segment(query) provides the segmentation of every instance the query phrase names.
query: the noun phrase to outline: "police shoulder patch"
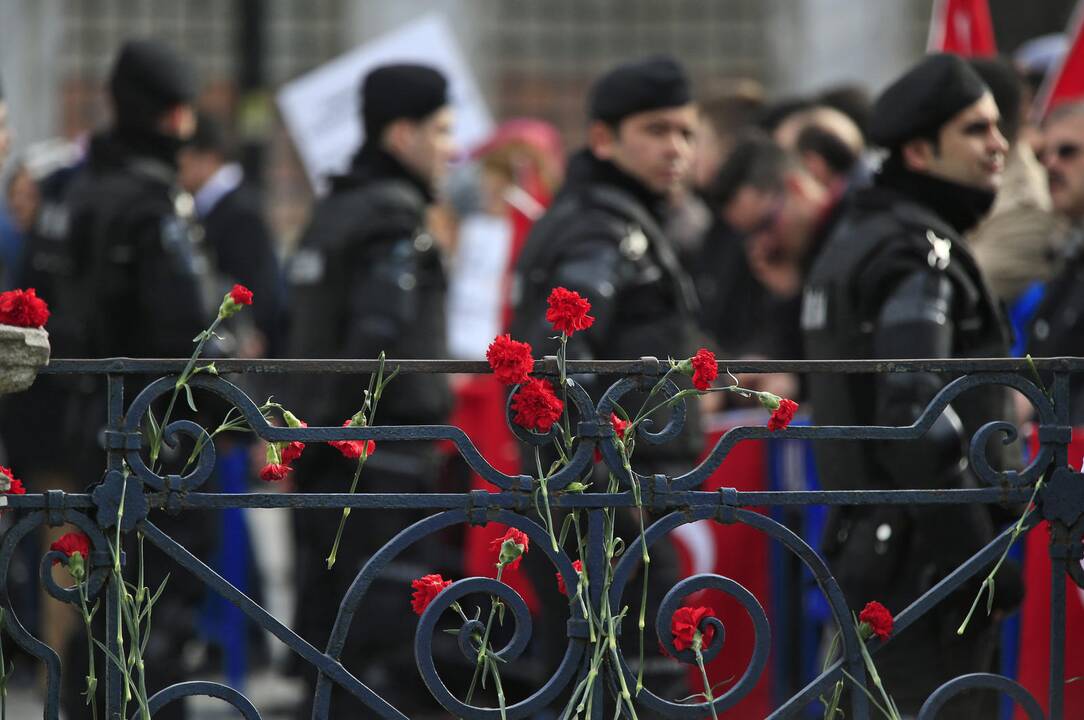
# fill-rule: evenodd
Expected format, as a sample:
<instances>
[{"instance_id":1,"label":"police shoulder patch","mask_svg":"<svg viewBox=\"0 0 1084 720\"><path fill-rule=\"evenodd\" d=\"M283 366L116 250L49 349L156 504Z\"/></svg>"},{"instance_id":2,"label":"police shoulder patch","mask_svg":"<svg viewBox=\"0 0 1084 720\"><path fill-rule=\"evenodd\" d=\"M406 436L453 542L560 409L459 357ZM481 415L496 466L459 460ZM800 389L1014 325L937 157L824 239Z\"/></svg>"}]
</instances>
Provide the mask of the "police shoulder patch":
<instances>
[{"instance_id":1,"label":"police shoulder patch","mask_svg":"<svg viewBox=\"0 0 1084 720\"><path fill-rule=\"evenodd\" d=\"M292 285L302 285L315 284L323 279L325 272L326 259L321 251L310 248L303 248L296 253L289 262L287 272L287 281Z\"/></svg>"}]
</instances>

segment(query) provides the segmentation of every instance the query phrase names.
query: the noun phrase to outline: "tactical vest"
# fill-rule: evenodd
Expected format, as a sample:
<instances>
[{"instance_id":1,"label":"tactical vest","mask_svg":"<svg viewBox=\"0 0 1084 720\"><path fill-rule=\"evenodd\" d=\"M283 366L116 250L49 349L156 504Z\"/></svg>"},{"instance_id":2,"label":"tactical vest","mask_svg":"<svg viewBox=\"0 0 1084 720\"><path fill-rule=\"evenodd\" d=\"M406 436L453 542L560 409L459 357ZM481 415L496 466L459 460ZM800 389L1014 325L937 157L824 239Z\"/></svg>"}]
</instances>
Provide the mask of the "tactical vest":
<instances>
[{"instance_id":1,"label":"tactical vest","mask_svg":"<svg viewBox=\"0 0 1084 720\"><path fill-rule=\"evenodd\" d=\"M382 349L390 359L438 359L446 356L444 304L446 283L438 247L424 228L426 202L417 189L403 181L385 180L333 191L318 204L297 252L286 268L291 294L290 357L337 358L350 357L349 337L366 334L388 338L386 342L362 343L373 358ZM380 404L384 421L428 423L445 421L452 400L444 376L417 374L397 377ZM364 378L354 378L324 379L330 386L315 393L303 391L297 401L317 422L339 423L361 407ZM370 263L365 274L368 287L358 287L358 257ZM392 296L378 292L378 281L392 284L396 291ZM404 328L393 336L384 329L392 326Z\"/></svg>"},{"instance_id":2,"label":"tactical vest","mask_svg":"<svg viewBox=\"0 0 1084 720\"><path fill-rule=\"evenodd\" d=\"M873 357L873 338L880 309L887 296L907 274L925 268L945 274L955 288L951 313L954 330L952 355L959 358L1006 356L1009 345L1008 327L973 258L956 231L925 208L876 188L860 193L815 262L804 291L801 320L808 359L864 359ZM817 425L874 425L874 375L812 374L808 385ZM870 442L818 442L816 450L822 485L827 489L865 489L885 487L887 474L879 467ZM960 395L952 404L964 425L967 441L987 421L1009 419L1006 391L1001 388L989 388ZM994 467L1006 465L1006 458L990 458Z\"/></svg>"},{"instance_id":3,"label":"tactical vest","mask_svg":"<svg viewBox=\"0 0 1084 720\"><path fill-rule=\"evenodd\" d=\"M516 337L530 336L530 326L545 314L546 303L556 268L576 240L584 235L584 225L590 225L591 236L613 237L621 257L618 273L620 286L611 290L618 299L612 337L589 337L597 358L632 359L645 355L680 357L695 350L696 339L693 324L698 305L695 292L670 243L653 217L628 194L614 187L598 185L562 196L535 226L518 261L513 282L513 304L517 307L511 330Z\"/></svg>"},{"instance_id":4,"label":"tactical vest","mask_svg":"<svg viewBox=\"0 0 1084 720\"><path fill-rule=\"evenodd\" d=\"M560 195L557 201L532 230L517 264L513 287L514 315L511 330L513 337L531 342L537 355L556 354L556 345L545 338L553 332L542 332L547 300L557 269L579 239L601 237L611 239L617 248L616 287L607 289L611 296L613 317L605 334L590 328L583 334L595 359L634 359L652 355L664 362L669 357L681 358L694 355L699 339L695 323L698 302L692 285L667 239L652 216L632 196L614 187L597 184ZM636 456L648 462L674 460L684 464L703 445L697 403L688 402L686 427L681 437L658 447L643 443L637 447ZM613 377L587 387L596 402ZM626 408L639 408L635 396L625 397ZM600 268L600 274L611 275L611 267ZM612 258L599 258L599 262L615 262Z\"/></svg>"}]
</instances>

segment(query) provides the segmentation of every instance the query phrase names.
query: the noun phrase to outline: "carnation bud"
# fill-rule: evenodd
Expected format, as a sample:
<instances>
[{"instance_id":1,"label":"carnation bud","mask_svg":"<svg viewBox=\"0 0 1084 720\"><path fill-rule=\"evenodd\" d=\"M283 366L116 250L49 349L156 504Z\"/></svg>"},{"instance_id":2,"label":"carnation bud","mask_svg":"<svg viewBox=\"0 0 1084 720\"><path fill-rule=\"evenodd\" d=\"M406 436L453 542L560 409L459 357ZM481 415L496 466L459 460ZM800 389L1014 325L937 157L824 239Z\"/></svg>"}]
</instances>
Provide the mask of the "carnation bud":
<instances>
[{"instance_id":1,"label":"carnation bud","mask_svg":"<svg viewBox=\"0 0 1084 720\"><path fill-rule=\"evenodd\" d=\"M287 410L283 412L283 418L286 423L289 427L296 428L303 427L302 422L290 411Z\"/></svg>"},{"instance_id":2,"label":"carnation bud","mask_svg":"<svg viewBox=\"0 0 1084 720\"><path fill-rule=\"evenodd\" d=\"M84 559L82 553L78 551L72 552L67 561L68 570L74 579L78 581L82 580L85 576L86 571Z\"/></svg>"},{"instance_id":3,"label":"carnation bud","mask_svg":"<svg viewBox=\"0 0 1084 720\"><path fill-rule=\"evenodd\" d=\"M773 411L779 408L782 397L766 391L761 391L756 394L759 401L764 408L770 411Z\"/></svg>"},{"instance_id":4,"label":"carnation bud","mask_svg":"<svg viewBox=\"0 0 1084 720\"><path fill-rule=\"evenodd\" d=\"M238 312L242 309L242 305L235 302L228 292L224 297L218 311L218 315L220 319L225 319L230 317Z\"/></svg>"},{"instance_id":5,"label":"carnation bud","mask_svg":"<svg viewBox=\"0 0 1084 720\"><path fill-rule=\"evenodd\" d=\"M671 367L681 373L689 376L693 376L694 370L692 363L692 358L687 358L679 362L672 359L670 361Z\"/></svg>"},{"instance_id":6,"label":"carnation bud","mask_svg":"<svg viewBox=\"0 0 1084 720\"><path fill-rule=\"evenodd\" d=\"M277 465L281 464L281 451L278 443L270 442L267 444L266 455L266 464L271 465Z\"/></svg>"},{"instance_id":7,"label":"carnation bud","mask_svg":"<svg viewBox=\"0 0 1084 720\"><path fill-rule=\"evenodd\" d=\"M5 493L11 490L12 483L12 478L8 475L0 471L0 493Z\"/></svg>"},{"instance_id":8,"label":"carnation bud","mask_svg":"<svg viewBox=\"0 0 1084 720\"><path fill-rule=\"evenodd\" d=\"M498 561L501 566L507 566L522 556L524 550L524 546L515 542L512 538L507 538L502 544L499 556Z\"/></svg>"},{"instance_id":9,"label":"carnation bud","mask_svg":"<svg viewBox=\"0 0 1084 720\"><path fill-rule=\"evenodd\" d=\"M566 492L577 493L581 493L585 491L586 487L584 483L577 481L573 481L565 487Z\"/></svg>"}]
</instances>

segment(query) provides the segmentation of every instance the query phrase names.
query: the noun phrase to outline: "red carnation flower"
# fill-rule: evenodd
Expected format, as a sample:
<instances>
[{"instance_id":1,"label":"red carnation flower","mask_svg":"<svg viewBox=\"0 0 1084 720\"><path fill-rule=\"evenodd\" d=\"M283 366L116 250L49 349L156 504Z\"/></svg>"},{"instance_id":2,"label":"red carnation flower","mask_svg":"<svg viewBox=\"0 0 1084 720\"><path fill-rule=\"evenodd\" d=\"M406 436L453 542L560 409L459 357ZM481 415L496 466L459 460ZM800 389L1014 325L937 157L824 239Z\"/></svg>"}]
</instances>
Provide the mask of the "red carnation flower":
<instances>
[{"instance_id":1,"label":"red carnation flower","mask_svg":"<svg viewBox=\"0 0 1084 720\"><path fill-rule=\"evenodd\" d=\"M780 398L779 405L773 412L768 422L768 430L774 431L786 428L793 419L798 408L799 404L792 400L785 398Z\"/></svg>"},{"instance_id":2,"label":"red carnation flower","mask_svg":"<svg viewBox=\"0 0 1084 720\"><path fill-rule=\"evenodd\" d=\"M716 378L718 374L718 368L715 355L710 351L704 348L700 348L690 360L693 371L693 384L699 390L703 391L708 389Z\"/></svg>"},{"instance_id":3,"label":"red carnation flower","mask_svg":"<svg viewBox=\"0 0 1084 720\"><path fill-rule=\"evenodd\" d=\"M444 580L440 574L429 574L412 581L411 586L415 589L412 598L412 607L414 612L420 616L434 599L447 587L452 584L452 580Z\"/></svg>"},{"instance_id":4,"label":"red carnation flower","mask_svg":"<svg viewBox=\"0 0 1084 720\"><path fill-rule=\"evenodd\" d=\"M282 449L281 454L282 464L286 465L290 465L301 456L305 447L305 443L298 441L291 441Z\"/></svg>"},{"instance_id":5,"label":"red carnation flower","mask_svg":"<svg viewBox=\"0 0 1084 720\"><path fill-rule=\"evenodd\" d=\"M702 648L707 648L713 639L715 628L709 624L701 631L700 624L706 618L714 615L714 611L711 607L699 606L693 607L682 607L676 610L672 618L671 631L673 636L675 649L679 651L692 647L695 633L699 630L702 634Z\"/></svg>"},{"instance_id":6,"label":"red carnation flower","mask_svg":"<svg viewBox=\"0 0 1084 720\"><path fill-rule=\"evenodd\" d=\"M535 429L541 432L547 432L560 417L563 410L563 402L558 398L549 382L538 378L527 378L526 382L521 385L519 390L512 399L512 408L515 412L513 419L516 424L529 429Z\"/></svg>"},{"instance_id":7,"label":"red carnation flower","mask_svg":"<svg viewBox=\"0 0 1084 720\"><path fill-rule=\"evenodd\" d=\"M504 384L513 385L526 381L528 374L532 371L534 363L532 356L532 349L529 343L514 340L506 333L494 339L487 349L486 357L492 369L497 380Z\"/></svg>"},{"instance_id":8,"label":"red carnation flower","mask_svg":"<svg viewBox=\"0 0 1084 720\"><path fill-rule=\"evenodd\" d=\"M268 463L259 472L260 479L266 482L278 482L286 479L291 469L287 464Z\"/></svg>"},{"instance_id":9,"label":"red carnation flower","mask_svg":"<svg viewBox=\"0 0 1084 720\"><path fill-rule=\"evenodd\" d=\"M559 572L556 573L557 586L560 593L567 596L567 589L563 574ZM581 560L575 560L572 564L573 568L576 572L578 574L582 573L583 569Z\"/></svg>"},{"instance_id":10,"label":"red carnation flower","mask_svg":"<svg viewBox=\"0 0 1084 720\"><path fill-rule=\"evenodd\" d=\"M884 605L876 601L872 601L867 603L859 615L859 621L868 627L868 632L862 631L863 639L874 635L883 640L887 640L893 630L894 621L892 615Z\"/></svg>"},{"instance_id":11,"label":"red carnation flower","mask_svg":"<svg viewBox=\"0 0 1084 720\"><path fill-rule=\"evenodd\" d=\"M50 315L47 303L37 296L34 287L26 290L17 289L0 293L0 324L4 324L22 327L39 328L44 326Z\"/></svg>"},{"instance_id":12,"label":"red carnation flower","mask_svg":"<svg viewBox=\"0 0 1084 720\"><path fill-rule=\"evenodd\" d=\"M69 558L76 552L80 553L84 560L88 559L91 545L89 537L85 534L81 532L69 532L51 544L50 551L59 551ZM61 562L58 558L53 561L54 566Z\"/></svg>"},{"instance_id":13,"label":"red carnation flower","mask_svg":"<svg viewBox=\"0 0 1084 720\"><path fill-rule=\"evenodd\" d=\"M19 495L25 494L25 489L21 481L15 477L13 471L9 468L4 466L0 466L0 494Z\"/></svg>"},{"instance_id":14,"label":"red carnation flower","mask_svg":"<svg viewBox=\"0 0 1084 720\"><path fill-rule=\"evenodd\" d=\"M229 293L230 298L238 305L251 305L253 300L253 292L244 286L239 284L235 284Z\"/></svg>"},{"instance_id":15,"label":"red carnation flower","mask_svg":"<svg viewBox=\"0 0 1084 720\"><path fill-rule=\"evenodd\" d=\"M342 455L349 459L357 459L361 458L363 454L367 458L375 452L375 441L371 440L344 440L342 441L328 441L329 445L339 450ZM352 419L348 419L343 423L342 427L347 427L352 426Z\"/></svg>"},{"instance_id":16,"label":"red carnation flower","mask_svg":"<svg viewBox=\"0 0 1084 720\"><path fill-rule=\"evenodd\" d=\"M529 550L529 537L522 531L515 528L509 528L503 537L491 541L490 550L499 550L498 564L514 569L518 568L522 558Z\"/></svg>"},{"instance_id":17,"label":"red carnation flower","mask_svg":"<svg viewBox=\"0 0 1084 720\"><path fill-rule=\"evenodd\" d=\"M615 413L611 413L610 421L615 433L615 437L618 442L623 442L625 432L631 423L631 421L621 419ZM595 462L601 462L602 458L600 450L597 447L594 454Z\"/></svg>"},{"instance_id":18,"label":"red carnation flower","mask_svg":"<svg viewBox=\"0 0 1084 720\"><path fill-rule=\"evenodd\" d=\"M551 323L555 331L563 333L568 336L572 336L575 332L589 328L593 323L595 318L587 314L591 308L590 302L576 292L562 287L556 287L551 292L548 298L548 308L546 314L546 320Z\"/></svg>"}]
</instances>

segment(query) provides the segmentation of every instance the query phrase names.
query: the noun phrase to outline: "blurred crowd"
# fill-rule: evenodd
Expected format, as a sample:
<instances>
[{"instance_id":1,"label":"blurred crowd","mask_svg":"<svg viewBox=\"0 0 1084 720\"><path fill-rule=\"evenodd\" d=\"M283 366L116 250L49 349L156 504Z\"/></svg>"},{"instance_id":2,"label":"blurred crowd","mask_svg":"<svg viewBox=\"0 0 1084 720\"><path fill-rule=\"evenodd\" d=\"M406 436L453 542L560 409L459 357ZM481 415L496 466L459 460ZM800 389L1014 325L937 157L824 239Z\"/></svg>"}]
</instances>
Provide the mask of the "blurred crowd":
<instances>
[{"instance_id":1,"label":"blurred crowd","mask_svg":"<svg viewBox=\"0 0 1084 720\"><path fill-rule=\"evenodd\" d=\"M457 149L450 140L454 119L443 74L425 65L384 65L358 80L364 141L314 205L308 227L288 254L269 228L256 183L241 168L227 121L198 109L199 86L187 60L158 42L130 41L118 53L108 84L114 120L94 135L39 144L8 160L0 218L0 289L34 287L53 312L48 327L55 357L187 357L226 289L238 282L254 291L255 305L223 326L209 355L244 358L484 358L491 340L504 333L532 343L536 358L557 352L543 317L550 288L566 286L590 299L597 324L569 344L569 358L689 357L701 345L725 360L1083 355L1084 259L1084 102L1068 101L1036 114L1034 95L1065 52L1064 39L1041 38L1006 59L928 55L877 97L858 84L817 89L799 97L772 97L756 81L735 77L697 96L679 64L663 56L632 61L601 75L586 99L586 145L567 154L558 130L540 118L509 118L479 147ZM853 608L876 596L897 612L992 537L1014 509L1002 513L952 509L921 518L891 509L840 511L830 519L824 550ZM454 577L493 572L484 550L500 530L473 526L411 548L390 562L343 651L343 664L405 713L420 718L427 708L409 641L390 642L387 635L410 621L405 588L413 576L442 569ZM94 427L105 411L103 388L89 380L47 376L0 408L0 434L8 461L33 493L50 488L78 491L98 481L104 456ZM923 451L827 449L817 457L826 488L972 487L961 446L984 421L1004 418L1006 395L951 406L923 440ZM342 597L367 559L423 512L357 513L346 531L344 561L327 571L323 560L335 532L331 512L294 512L296 632L322 650ZM465 429L490 463L507 473L528 472L504 420L505 389L489 378L407 375L394 380L380 406L379 424L455 424ZM743 386L797 399L817 424L909 424L945 382L940 376L830 379L773 373L738 378ZM992 667L996 616L967 641L948 637L953 610L914 630L916 651L883 654L886 681L910 713L947 677ZM414 441L383 445L365 468L363 492L462 491L493 488L440 444ZM255 399L272 394L312 426L339 426L360 408L367 377L316 375L245 384ZM158 685L184 677L196 654L178 652L200 639L202 594L173 579L158 647ZM757 403L717 392L695 402L682 437L637 454L639 472L675 474L689 468L703 448L701 416ZM342 493L351 473L340 457L312 453L298 461L282 490ZM52 647L84 647L64 612L38 598L27 580L21 616ZM161 517L162 526L208 563L217 556L221 526L187 517ZM546 615L553 590L528 570L508 577L553 637L564 638L564 615ZM660 595L676 578L676 561L662 548L651 573ZM552 670L563 646L536 628L538 665ZM1019 583L1007 569L998 611L1009 613L1020 599ZM230 438L218 454L252 455L258 470L264 448ZM357 717L346 692L335 689L331 716ZM682 677L658 662L654 682L682 685ZM246 460L241 488L265 490ZM0 162L9 143L0 89ZM1018 403L1007 417L1026 423L1030 406ZM582 379L597 400L605 379ZM522 670L524 687L547 673ZM211 402L201 419L217 424Z\"/></svg>"}]
</instances>

